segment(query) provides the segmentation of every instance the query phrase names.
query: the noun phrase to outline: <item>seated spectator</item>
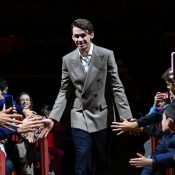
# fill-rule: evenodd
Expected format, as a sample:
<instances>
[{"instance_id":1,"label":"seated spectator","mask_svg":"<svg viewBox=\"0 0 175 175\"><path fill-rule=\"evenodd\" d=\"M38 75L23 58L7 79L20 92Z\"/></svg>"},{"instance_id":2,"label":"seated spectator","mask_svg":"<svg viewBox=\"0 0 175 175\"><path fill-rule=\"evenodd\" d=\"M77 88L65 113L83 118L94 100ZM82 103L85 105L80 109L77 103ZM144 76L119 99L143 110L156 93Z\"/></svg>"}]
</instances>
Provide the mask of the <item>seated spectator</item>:
<instances>
[{"instance_id":1,"label":"seated spectator","mask_svg":"<svg viewBox=\"0 0 175 175\"><path fill-rule=\"evenodd\" d=\"M5 144L8 137L14 134L18 134L27 132L36 130L33 128L37 128L43 125L41 121L41 117L35 118L28 117L22 121L17 120L18 118L19 120L22 116L18 114L7 114L13 109L6 109L8 110L1 111L0 114L0 125L3 125L1 126L0 127L0 137L1 141L0 144L0 148L4 153L6 157L6 161L5 165L6 169L6 175L11 175L11 174L14 169L14 165L12 161L7 155L6 153L4 144Z\"/></svg>"},{"instance_id":2,"label":"seated spectator","mask_svg":"<svg viewBox=\"0 0 175 175\"><path fill-rule=\"evenodd\" d=\"M175 104L169 104L166 108L163 114L161 125L162 124L163 137L157 146L156 145L156 149L154 153L152 153L151 158L147 158L142 155L137 153L137 156L138 154L139 158L134 158L130 159L129 163L133 166L140 168L144 167L142 171L141 175L150 175L158 173L158 172L163 174L162 175L166 174L165 173L165 168L175 166L175 161L174 159L175 151L175 109Z\"/></svg>"},{"instance_id":3,"label":"seated spectator","mask_svg":"<svg viewBox=\"0 0 175 175\"><path fill-rule=\"evenodd\" d=\"M55 138L59 139L58 138L58 134L59 136L61 131L61 127L60 123L55 123L54 127L52 129L48 134L47 136L48 144L48 148L50 156L50 161L49 168L50 174L57 174L57 173L61 174L61 169L62 159L64 155L64 154L63 150L58 147L58 142L61 140L57 140L56 142ZM51 106L47 104L44 104L41 109L41 115L46 116L44 117L48 118L51 110Z\"/></svg>"},{"instance_id":4,"label":"seated spectator","mask_svg":"<svg viewBox=\"0 0 175 175\"><path fill-rule=\"evenodd\" d=\"M9 112L13 109L9 109L1 111L0 112L0 139L3 139L10 135L14 134L15 133L23 133L31 131L33 131L37 130L38 127L43 126L42 118L38 116L34 118L31 116L30 116L22 121L18 120L19 119L22 117L21 115L16 113L12 114L9 114Z\"/></svg>"},{"instance_id":5,"label":"seated spectator","mask_svg":"<svg viewBox=\"0 0 175 175\"><path fill-rule=\"evenodd\" d=\"M8 89L8 84L6 80L0 77L0 110L2 110L5 103L5 98L9 96L8 91L9 87ZM18 113L22 113L24 110L22 106L18 105L17 106L15 101L13 101L14 106L15 104L16 110Z\"/></svg>"},{"instance_id":6,"label":"seated spectator","mask_svg":"<svg viewBox=\"0 0 175 175\"><path fill-rule=\"evenodd\" d=\"M144 116L136 120L132 121L128 121L125 119L124 118L123 122L113 122L111 126L113 130L119 132L118 135L124 132L130 131L136 129L134 128L143 127L151 124L157 124L161 122L162 118L162 113L164 109L163 107L163 110L157 110L157 112L151 112L151 113ZM172 93L174 96L175 92L175 85L171 78L170 77L170 68L163 73L162 78L165 82L167 84L167 88L171 94ZM175 100L171 99L171 103L174 103L174 101Z\"/></svg>"},{"instance_id":7,"label":"seated spectator","mask_svg":"<svg viewBox=\"0 0 175 175\"><path fill-rule=\"evenodd\" d=\"M1 77L0 78L0 110L2 110L5 102L4 98L7 96L8 89L8 85L6 80Z\"/></svg>"},{"instance_id":8,"label":"seated spectator","mask_svg":"<svg viewBox=\"0 0 175 175\"><path fill-rule=\"evenodd\" d=\"M168 92L165 93L157 92L155 96L154 97L154 103L149 112L148 115L155 113L158 113L166 107L166 105L170 103L170 93ZM150 132L151 130L154 131L154 133L151 134L154 134L157 129L157 125L160 123L156 122L150 125L143 128L143 132L147 134L148 135L148 139L144 144L145 153L144 155L145 157L149 157L151 154L151 142L154 140L151 140L156 138L150 137L151 133ZM149 133L148 131L148 127L150 128L150 127L152 128L150 129L149 129ZM158 140L157 138L156 141Z\"/></svg>"},{"instance_id":9,"label":"seated spectator","mask_svg":"<svg viewBox=\"0 0 175 175\"><path fill-rule=\"evenodd\" d=\"M26 175L33 175L34 173L34 147L33 142L37 141L36 140L34 132L36 130L32 130L34 131L27 132L19 136L20 135L13 135L12 139L7 142L6 146L7 150L8 150L7 155L13 159L15 158L15 169L17 172L17 174ZM32 99L29 93L23 92L19 94L16 99L16 103L17 105L21 105L23 108L23 113L24 121L28 119L30 119L30 115L33 120L37 119L38 116L31 110L33 104ZM38 118L42 118L41 116Z\"/></svg>"}]
</instances>

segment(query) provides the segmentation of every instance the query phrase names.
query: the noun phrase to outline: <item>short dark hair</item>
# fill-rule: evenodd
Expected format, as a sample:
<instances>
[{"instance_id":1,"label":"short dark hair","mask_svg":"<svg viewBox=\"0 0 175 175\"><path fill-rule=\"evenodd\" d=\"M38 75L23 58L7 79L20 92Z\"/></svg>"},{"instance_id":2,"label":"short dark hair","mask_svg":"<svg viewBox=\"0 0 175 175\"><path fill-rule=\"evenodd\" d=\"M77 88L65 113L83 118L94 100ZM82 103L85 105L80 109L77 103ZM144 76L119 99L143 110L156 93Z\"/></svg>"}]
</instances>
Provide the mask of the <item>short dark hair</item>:
<instances>
[{"instance_id":1,"label":"short dark hair","mask_svg":"<svg viewBox=\"0 0 175 175\"><path fill-rule=\"evenodd\" d=\"M175 125L175 104L173 103L172 103L168 105L167 106L164 112L165 112L166 118L171 118L173 121Z\"/></svg>"},{"instance_id":2,"label":"short dark hair","mask_svg":"<svg viewBox=\"0 0 175 175\"><path fill-rule=\"evenodd\" d=\"M4 91L7 86L8 88L8 84L6 80L1 77L0 78L0 90L3 91Z\"/></svg>"},{"instance_id":3,"label":"short dark hair","mask_svg":"<svg viewBox=\"0 0 175 175\"><path fill-rule=\"evenodd\" d=\"M75 27L79 28L83 30L88 30L90 34L91 33L94 32L94 28L91 22L87 19L80 18L75 20L74 20L72 24L71 23L71 28L72 30L74 26Z\"/></svg>"},{"instance_id":4,"label":"short dark hair","mask_svg":"<svg viewBox=\"0 0 175 175\"><path fill-rule=\"evenodd\" d=\"M45 116L46 115L44 111L44 109L48 109L46 110L51 111L52 110L52 106L49 104L46 103L42 104L42 105L40 109L40 111L41 115Z\"/></svg>"},{"instance_id":5,"label":"short dark hair","mask_svg":"<svg viewBox=\"0 0 175 175\"><path fill-rule=\"evenodd\" d=\"M170 74L171 68L169 68L162 74L162 78L165 82L166 81L173 83L173 81L170 77Z\"/></svg>"}]
</instances>

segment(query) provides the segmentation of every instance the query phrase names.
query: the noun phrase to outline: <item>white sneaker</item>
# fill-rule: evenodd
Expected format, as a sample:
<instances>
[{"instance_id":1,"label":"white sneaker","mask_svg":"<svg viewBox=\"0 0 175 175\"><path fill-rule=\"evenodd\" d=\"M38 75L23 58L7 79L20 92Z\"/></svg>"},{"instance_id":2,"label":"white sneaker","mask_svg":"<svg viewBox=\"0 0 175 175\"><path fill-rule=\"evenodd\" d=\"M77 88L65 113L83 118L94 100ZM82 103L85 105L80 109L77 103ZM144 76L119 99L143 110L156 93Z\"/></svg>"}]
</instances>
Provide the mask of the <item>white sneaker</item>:
<instances>
[{"instance_id":1,"label":"white sneaker","mask_svg":"<svg viewBox=\"0 0 175 175\"><path fill-rule=\"evenodd\" d=\"M55 175L54 171L50 172L49 171L49 175Z\"/></svg>"}]
</instances>

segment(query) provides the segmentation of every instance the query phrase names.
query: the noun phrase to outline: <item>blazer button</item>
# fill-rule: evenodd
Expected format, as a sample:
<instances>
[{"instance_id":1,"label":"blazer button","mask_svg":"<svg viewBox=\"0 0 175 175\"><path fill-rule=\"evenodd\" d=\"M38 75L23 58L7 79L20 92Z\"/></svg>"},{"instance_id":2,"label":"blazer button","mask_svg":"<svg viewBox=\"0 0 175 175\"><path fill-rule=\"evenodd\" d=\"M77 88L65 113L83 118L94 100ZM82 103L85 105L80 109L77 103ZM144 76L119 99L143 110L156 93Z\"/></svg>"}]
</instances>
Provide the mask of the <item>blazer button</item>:
<instances>
[{"instance_id":1,"label":"blazer button","mask_svg":"<svg viewBox=\"0 0 175 175\"><path fill-rule=\"evenodd\" d=\"M99 95L95 94L94 93L94 97L97 97Z\"/></svg>"}]
</instances>

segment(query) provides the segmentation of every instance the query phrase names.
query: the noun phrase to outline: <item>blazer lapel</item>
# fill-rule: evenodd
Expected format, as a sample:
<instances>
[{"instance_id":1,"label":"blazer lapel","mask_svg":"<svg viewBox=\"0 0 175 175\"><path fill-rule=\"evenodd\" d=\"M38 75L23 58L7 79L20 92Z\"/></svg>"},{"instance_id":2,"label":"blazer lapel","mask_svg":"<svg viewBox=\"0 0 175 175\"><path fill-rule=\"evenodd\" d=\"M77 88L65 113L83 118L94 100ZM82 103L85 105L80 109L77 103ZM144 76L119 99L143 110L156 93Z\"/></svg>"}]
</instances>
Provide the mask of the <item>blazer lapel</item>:
<instances>
[{"instance_id":1,"label":"blazer lapel","mask_svg":"<svg viewBox=\"0 0 175 175\"><path fill-rule=\"evenodd\" d=\"M97 51L97 48L94 44L94 47L92 56L91 60L92 59L90 63L89 67L85 80L83 91L83 93L86 91L91 84L92 82L93 84L94 78L95 78L98 71L98 66L100 63L99 64L100 59L99 61L100 56Z\"/></svg>"},{"instance_id":2,"label":"blazer lapel","mask_svg":"<svg viewBox=\"0 0 175 175\"><path fill-rule=\"evenodd\" d=\"M76 74L76 75L80 81L82 81L84 83L86 75L83 68L80 58L80 57L77 50L75 50L73 57L73 59L72 66L74 70L74 74Z\"/></svg>"}]
</instances>

